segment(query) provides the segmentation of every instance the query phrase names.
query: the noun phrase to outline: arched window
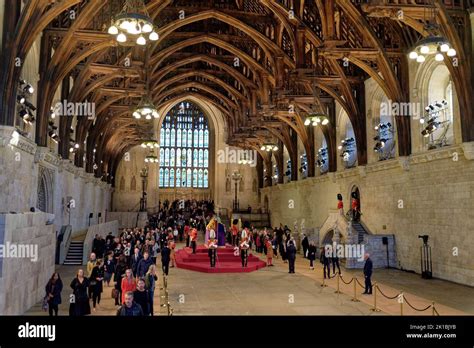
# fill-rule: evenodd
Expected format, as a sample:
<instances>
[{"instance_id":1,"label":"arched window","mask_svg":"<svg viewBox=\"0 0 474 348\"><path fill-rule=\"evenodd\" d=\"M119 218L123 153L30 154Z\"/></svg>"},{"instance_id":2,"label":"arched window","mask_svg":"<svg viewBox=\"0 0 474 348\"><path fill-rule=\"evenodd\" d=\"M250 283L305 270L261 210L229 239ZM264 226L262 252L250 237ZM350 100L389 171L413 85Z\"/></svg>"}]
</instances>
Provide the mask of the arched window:
<instances>
[{"instance_id":1,"label":"arched window","mask_svg":"<svg viewBox=\"0 0 474 348\"><path fill-rule=\"evenodd\" d=\"M133 176L131 182L130 190L135 191L136 189L136 181L135 176Z\"/></svg>"},{"instance_id":2,"label":"arched window","mask_svg":"<svg viewBox=\"0 0 474 348\"><path fill-rule=\"evenodd\" d=\"M208 188L209 184L208 176L209 156L209 126L208 121L203 112L195 104L188 102L184 102L177 105L170 110L164 119L160 133L161 138L160 161L160 172L159 187Z\"/></svg>"}]
</instances>

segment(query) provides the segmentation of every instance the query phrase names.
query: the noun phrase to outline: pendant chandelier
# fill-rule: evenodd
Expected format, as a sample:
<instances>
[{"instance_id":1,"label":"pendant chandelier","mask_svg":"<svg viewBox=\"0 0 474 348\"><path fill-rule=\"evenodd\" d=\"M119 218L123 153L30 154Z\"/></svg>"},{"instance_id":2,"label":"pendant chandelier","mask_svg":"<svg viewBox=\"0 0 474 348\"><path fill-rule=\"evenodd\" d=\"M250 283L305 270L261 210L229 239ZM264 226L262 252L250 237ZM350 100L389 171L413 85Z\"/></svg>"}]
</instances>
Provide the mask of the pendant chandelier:
<instances>
[{"instance_id":1,"label":"pendant chandelier","mask_svg":"<svg viewBox=\"0 0 474 348\"><path fill-rule=\"evenodd\" d=\"M154 149L159 147L159 143L155 140L146 140L148 141L144 141L141 145L141 147L146 148Z\"/></svg>"},{"instance_id":2,"label":"pendant chandelier","mask_svg":"<svg viewBox=\"0 0 474 348\"><path fill-rule=\"evenodd\" d=\"M155 119L159 118L159 114L150 97L149 69L149 53L147 50L146 54L145 63L146 70L145 75L145 94L142 98L137 106L132 113L133 117L137 119L145 118L147 120Z\"/></svg>"},{"instance_id":3,"label":"pendant chandelier","mask_svg":"<svg viewBox=\"0 0 474 348\"><path fill-rule=\"evenodd\" d=\"M137 119L145 118L147 120L155 119L159 117L159 114L153 103L151 101L147 94L140 101L133 113L133 116Z\"/></svg>"},{"instance_id":4,"label":"pendant chandelier","mask_svg":"<svg viewBox=\"0 0 474 348\"><path fill-rule=\"evenodd\" d=\"M160 39L152 20L149 15L143 0L126 0L122 11L117 15L112 18L111 24L108 29L108 34L115 36L116 41L120 44L125 45L139 45L144 46L150 41L156 41Z\"/></svg>"},{"instance_id":5,"label":"pendant chandelier","mask_svg":"<svg viewBox=\"0 0 474 348\"><path fill-rule=\"evenodd\" d=\"M151 150L149 154L146 156L144 161L147 163L158 163L159 161L158 157L155 155L153 150Z\"/></svg>"},{"instance_id":6,"label":"pendant chandelier","mask_svg":"<svg viewBox=\"0 0 474 348\"><path fill-rule=\"evenodd\" d=\"M325 125L329 124L329 120L327 116L325 114L321 113L310 113L307 117L304 123L307 126L311 125L314 126L318 126L319 124L324 125Z\"/></svg>"},{"instance_id":7,"label":"pendant chandelier","mask_svg":"<svg viewBox=\"0 0 474 348\"><path fill-rule=\"evenodd\" d=\"M270 152L275 151L273 152L278 151L278 146L272 143L264 143L263 145L262 143L261 150L264 151Z\"/></svg>"},{"instance_id":8,"label":"pendant chandelier","mask_svg":"<svg viewBox=\"0 0 474 348\"><path fill-rule=\"evenodd\" d=\"M329 123L329 119L325 113L321 112L316 112L315 110L317 102L318 103L316 86L314 86L313 91L313 98L314 98L312 107L310 112L306 118L304 124L306 126L312 125L314 127L319 125L320 124L324 126L328 125ZM316 67L315 69L315 78L316 76Z\"/></svg>"},{"instance_id":9,"label":"pendant chandelier","mask_svg":"<svg viewBox=\"0 0 474 348\"><path fill-rule=\"evenodd\" d=\"M445 37L439 35L439 26L436 22L436 18L437 14L435 5L431 3L432 9L430 19L427 21L427 13L428 10L425 6L424 20L426 24L424 26L424 31L430 34L418 41L408 55L411 60L415 60L419 63L423 63L428 58L434 55L435 60L439 62L443 61L446 55L449 57L454 57L458 54Z\"/></svg>"}]
</instances>

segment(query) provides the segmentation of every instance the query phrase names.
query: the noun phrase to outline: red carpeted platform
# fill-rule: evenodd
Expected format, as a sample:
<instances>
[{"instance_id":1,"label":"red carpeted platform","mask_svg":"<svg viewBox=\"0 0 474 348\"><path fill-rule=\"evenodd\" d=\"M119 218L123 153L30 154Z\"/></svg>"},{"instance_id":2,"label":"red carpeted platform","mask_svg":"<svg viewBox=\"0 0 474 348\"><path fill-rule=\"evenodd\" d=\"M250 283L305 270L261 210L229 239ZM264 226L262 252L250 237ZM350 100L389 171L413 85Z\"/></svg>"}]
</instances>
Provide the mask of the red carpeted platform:
<instances>
[{"instance_id":1,"label":"red carpeted platform","mask_svg":"<svg viewBox=\"0 0 474 348\"><path fill-rule=\"evenodd\" d=\"M176 266L179 268L208 273L233 273L250 272L255 271L266 266L265 262L254 256L249 252L247 267L243 268L241 264L241 258L239 253L238 257L234 255L234 250L231 246L221 247L217 249L217 259L215 268L211 268L208 253L208 249L204 246L198 246L196 250L196 254L192 254L192 248L184 248L176 251Z\"/></svg>"}]
</instances>

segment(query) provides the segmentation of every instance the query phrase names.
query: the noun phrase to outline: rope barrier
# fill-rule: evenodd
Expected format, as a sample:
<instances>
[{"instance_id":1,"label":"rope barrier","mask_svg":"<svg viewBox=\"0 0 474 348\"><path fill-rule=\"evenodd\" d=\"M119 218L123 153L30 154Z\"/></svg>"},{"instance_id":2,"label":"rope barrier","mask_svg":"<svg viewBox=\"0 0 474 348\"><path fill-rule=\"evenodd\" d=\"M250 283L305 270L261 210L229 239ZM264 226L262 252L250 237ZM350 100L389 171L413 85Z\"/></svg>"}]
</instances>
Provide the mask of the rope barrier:
<instances>
[{"instance_id":1,"label":"rope barrier","mask_svg":"<svg viewBox=\"0 0 474 348\"><path fill-rule=\"evenodd\" d=\"M428 305L427 307L423 309L419 309L410 304L410 303L404 295L403 296L404 300L410 307L416 311L422 312L428 310L430 307L431 309L432 304Z\"/></svg>"},{"instance_id":2,"label":"rope barrier","mask_svg":"<svg viewBox=\"0 0 474 348\"><path fill-rule=\"evenodd\" d=\"M375 312L380 312L381 310L377 308L377 292L378 286L376 282L375 281L373 285L374 293L374 306L371 310Z\"/></svg>"},{"instance_id":3,"label":"rope barrier","mask_svg":"<svg viewBox=\"0 0 474 348\"><path fill-rule=\"evenodd\" d=\"M355 278L350 279L352 280L348 282L345 282L341 274L340 277L343 283L347 285L350 285L354 279Z\"/></svg>"},{"instance_id":4,"label":"rope barrier","mask_svg":"<svg viewBox=\"0 0 474 348\"><path fill-rule=\"evenodd\" d=\"M393 299L398 298L400 294L398 294L392 297L385 295L382 291L378 285L377 288L378 286L378 291L379 291L381 295L388 299Z\"/></svg>"},{"instance_id":5,"label":"rope barrier","mask_svg":"<svg viewBox=\"0 0 474 348\"><path fill-rule=\"evenodd\" d=\"M357 278L353 277L351 281L352 282L353 280L354 282L354 288L353 286L354 290L354 296L351 300L351 301L356 302L360 302L357 298L357 283ZM354 280L355 280L356 280L355 282Z\"/></svg>"},{"instance_id":6,"label":"rope barrier","mask_svg":"<svg viewBox=\"0 0 474 348\"><path fill-rule=\"evenodd\" d=\"M360 285L358 286L360 286L364 289L365 289L365 285L361 284L359 281L357 277L355 277L356 282Z\"/></svg>"}]
</instances>

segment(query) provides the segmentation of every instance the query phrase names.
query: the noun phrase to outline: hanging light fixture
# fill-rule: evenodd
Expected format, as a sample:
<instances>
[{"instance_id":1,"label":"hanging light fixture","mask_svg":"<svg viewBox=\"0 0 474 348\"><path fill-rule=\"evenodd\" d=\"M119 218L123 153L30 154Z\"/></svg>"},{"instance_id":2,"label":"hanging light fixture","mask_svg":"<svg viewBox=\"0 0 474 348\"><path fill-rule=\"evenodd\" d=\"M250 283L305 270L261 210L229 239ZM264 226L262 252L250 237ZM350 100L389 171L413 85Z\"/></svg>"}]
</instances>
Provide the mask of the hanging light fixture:
<instances>
[{"instance_id":1,"label":"hanging light fixture","mask_svg":"<svg viewBox=\"0 0 474 348\"><path fill-rule=\"evenodd\" d=\"M414 47L410 51L408 56L411 60L415 60L419 63L425 62L428 57L434 56L435 60L440 62L444 60L445 56L454 57L458 54L446 38L434 33L439 32L439 27L436 21L436 10L434 5L432 5L433 10L430 22L425 20L424 31L429 32L428 36L418 41Z\"/></svg>"},{"instance_id":2,"label":"hanging light fixture","mask_svg":"<svg viewBox=\"0 0 474 348\"><path fill-rule=\"evenodd\" d=\"M328 125L329 123L329 118L323 112L319 112L315 111L315 107L317 103L318 99L317 98L317 90L315 86L313 89L313 94L314 102L313 100L312 110L308 115L305 120L304 125L307 126L317 126L320 124L324 126ZM315 77L316 75L316 67L315 69Z\"/></svg>"},{"instance_id":3,"label":"hanging light fixture","mask_svg":"<svg viewBox=\"0 0 474 348\"><path fill-rule=\"evenodd\" d=\"M159 147L159 143L155 140L146 140L148 141L144 141L141 145L141 147L146 148L154 149Z\"/></svg>"},{"instance_id":4,"label":"hanging light fixture","mask_svg":"<svg viewBox=\"0 0 474 348\"><path fill-rule=\"evenodd\" d=\"M126 45L138 45L143 46L147 45L149 41L157 41L159 36L153 23L153 21L149 15L143 0L126 0L123 9L118 15L113 17L107 32L114 37L119 44Z\"/></svg>"},{"instance_id":5,"label":"hanging light fixture","mask_svg":"<svg viewBox=\"0 0 474 348\"><path fill-rule=\"evenodd\" d=\"M159 118L159 114L150 97L150 89L149 74L150 76L149 67L149 51L146 54L145 68L146 66L145 79L145 86L146 94L142 98L137 106L132 113L133 117L137 119L145 118L147 120L155 119Z\"/></svg>"},{"instance_id":6,"label":"hanging light fixture","mask_svg":"<svg viewBox=\"0 0 474 348\"><path fill-rule=\"evenodd\" d=\"M327 116L325 114L321 113L312 113L308 115L304 123L307 126L311 125L314 126L318 126L319 124L324 125L324 126L329 124L329 120Z\"/></svg>"},{"instance_id":7,"label":"hanging light fixture","mask_svg":"<svg viewBox=\"0 0 474 348\"><path fill-rule=\"evenodd\" d=\"M151 150L149 154L145 157L145 162L148 163L158 163L159 161L158 157L155 155L153 150Z\"/></svg>"},{"instance_id":8,"label":"hanging light fixture","mask_svg":"<svg viewBox=\"0 0 474 348\"><path fill-rule=\"evenodd\" d=\"M273 152L278 151L278 146L274 144L270 143L264 143L263 145L262 143L261 150L264 151L270 152L275 151Z\"/></svg>"}]
</instances>

